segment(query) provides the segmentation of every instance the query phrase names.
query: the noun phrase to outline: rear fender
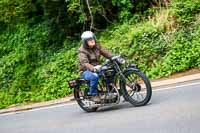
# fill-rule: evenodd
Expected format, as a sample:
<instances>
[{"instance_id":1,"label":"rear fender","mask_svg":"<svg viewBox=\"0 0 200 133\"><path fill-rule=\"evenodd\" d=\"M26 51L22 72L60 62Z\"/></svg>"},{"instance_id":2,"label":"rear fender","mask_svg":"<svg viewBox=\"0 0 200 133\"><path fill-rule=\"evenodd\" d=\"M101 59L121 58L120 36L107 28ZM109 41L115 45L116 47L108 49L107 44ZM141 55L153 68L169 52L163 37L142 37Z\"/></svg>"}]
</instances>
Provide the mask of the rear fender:
<instances>
[{"instance_id":1,"label":"rear fender","mask_svg":"<svg viewBox=\"0 0 200 133\"><path fill-rule=\"evenodd\" d=\"M76 78L78 79L73 79L68 81L68 84L71 89L76 88L80 88L77 86L81 86L79 85L86 83L87 84L90 82L81 78Z\"/></svg>"}]
</instances>

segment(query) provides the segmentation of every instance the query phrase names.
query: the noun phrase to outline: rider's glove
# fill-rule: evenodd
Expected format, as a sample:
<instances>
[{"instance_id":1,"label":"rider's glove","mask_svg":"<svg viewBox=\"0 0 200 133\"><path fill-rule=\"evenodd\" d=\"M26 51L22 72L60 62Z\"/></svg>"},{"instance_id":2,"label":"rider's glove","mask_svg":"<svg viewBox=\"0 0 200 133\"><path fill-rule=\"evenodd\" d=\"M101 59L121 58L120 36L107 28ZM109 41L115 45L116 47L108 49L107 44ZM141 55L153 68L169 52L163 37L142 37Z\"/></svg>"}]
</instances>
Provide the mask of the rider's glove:
<instances>
[{"instance_id":1,"label":"rider's glove","mask_svg":"<svg viewBox=\"0 0 200 133\"><path fill-rule=\"evenodd\" d=\"M101 65L96 65L98 66L94 66L94 72L99 72L101 68Z\"/></svg>"}]
</instances>

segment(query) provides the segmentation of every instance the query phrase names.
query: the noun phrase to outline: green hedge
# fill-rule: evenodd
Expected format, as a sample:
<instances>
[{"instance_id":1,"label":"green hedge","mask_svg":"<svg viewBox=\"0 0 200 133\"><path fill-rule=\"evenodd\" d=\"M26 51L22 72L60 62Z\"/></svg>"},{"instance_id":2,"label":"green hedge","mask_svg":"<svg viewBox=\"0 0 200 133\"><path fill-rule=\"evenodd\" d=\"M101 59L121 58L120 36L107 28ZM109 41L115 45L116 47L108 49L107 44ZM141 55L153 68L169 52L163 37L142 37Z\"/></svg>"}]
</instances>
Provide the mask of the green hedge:
<instances>
[{"instance_id":1,"label":"green hedge","mask_svg":"<svg viewBox=\"0 0 200 133\"><path fill-rule=\"evenodd\" d=\"M48 37L47 26L44 22L44 24L36 26L31 28L27 25L19 25L14 32L15 33L9 32L0 35L0 49L1 53L0 64L0 108L2 108L12 104L28 102L33 102L49 100L65 96L71 93L71 91L68 87L67 82L70 78L78 77L77 63L77 59L75 58L77 54L77 47L73 48L69 48L70 45L67 43L74 43L66 40L64 45L62 49L58 49L53 47L48 47Z\"/></svg>"}]
</instances>

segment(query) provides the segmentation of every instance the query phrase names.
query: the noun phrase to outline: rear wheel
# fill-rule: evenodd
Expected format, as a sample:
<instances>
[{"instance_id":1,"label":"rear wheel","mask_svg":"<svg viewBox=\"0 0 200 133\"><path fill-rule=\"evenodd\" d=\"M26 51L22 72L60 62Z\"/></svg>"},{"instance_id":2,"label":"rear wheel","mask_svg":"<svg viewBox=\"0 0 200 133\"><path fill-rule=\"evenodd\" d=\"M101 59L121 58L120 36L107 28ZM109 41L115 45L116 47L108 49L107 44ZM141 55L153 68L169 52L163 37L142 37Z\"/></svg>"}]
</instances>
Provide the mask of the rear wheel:
<instances>
[{"instance_id":1,"label":"rear wheel","mask_svg":"<svg viewBox=\"0 0 200 133\"><path fill-rule=\"evenodd\" d=\"M137 106L141 106L145 105L150 101L152 93L152 90L150 82L147 77L146 77L144 73L137 71L133 70L129 70L124 73L124 75L126 78L126 83L125 81L121 81L121 88L125 99L131 103L132 105Z\"/></svg>"},{"instance_id":2,"label":"rear wheel","mask_svg":"<svg viewBox=\"0 0 200 133\"><path fill-rule=\"evenodd\" d=\"M89 84L85 83L81 83L81 84L77 86L74 90L74 97L78 104L84 111L89 112L94 112L99 108L95 107L92 107L92 103L91 102L93 101L90 101L87 95L89 90Z\"/></svg>"}]
</instances>

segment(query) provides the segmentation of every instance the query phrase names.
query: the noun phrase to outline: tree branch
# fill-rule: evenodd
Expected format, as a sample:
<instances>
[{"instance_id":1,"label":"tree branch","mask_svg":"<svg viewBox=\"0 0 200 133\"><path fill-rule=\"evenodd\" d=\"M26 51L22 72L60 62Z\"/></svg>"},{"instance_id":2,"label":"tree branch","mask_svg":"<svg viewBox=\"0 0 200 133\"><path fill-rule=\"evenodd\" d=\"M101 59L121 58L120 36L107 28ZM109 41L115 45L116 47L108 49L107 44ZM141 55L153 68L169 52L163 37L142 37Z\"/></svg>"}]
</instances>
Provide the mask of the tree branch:
<instances>
[{"instance_id":1,"label":"tree branch","mask_svg":"<svg viewBox=\"0 0 200 133\"><path fill-rule=\"evenodd\" d=\"M93 20L94 22L92 12L90 8L90 5L88 0L86 0L87 5L90 15L91 18L90 31L93 29L93 22L94 24Z\"/></svg>"},{"instance_id":2,"label":"tree branch","mask_svg":"<svg viewBox=\"0 0 200 133\"><path fill-rule=\"evenodd\" d=\"M86 16L87 16L83 9L81 5L81 0L79 0L80 4L80 9L82 13ZM81 30L85 30L85 28L86 22L84 18L83 29Z\"/></svg>"},{"instance_id":3,"label":"tree branch","mask_svg":"<svg viewBox=\"0 0 200 133\"><path fill-rule=\"evenodd\" d=\"M109 20L106 16L106 13L104 7L100 4L99 0L97 0L97 3L101 6L103 14L101 14L105 19L106 21L112 24L115 24Z\"/></svg>"}]
</instances>

